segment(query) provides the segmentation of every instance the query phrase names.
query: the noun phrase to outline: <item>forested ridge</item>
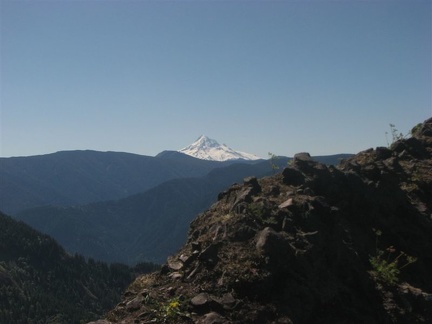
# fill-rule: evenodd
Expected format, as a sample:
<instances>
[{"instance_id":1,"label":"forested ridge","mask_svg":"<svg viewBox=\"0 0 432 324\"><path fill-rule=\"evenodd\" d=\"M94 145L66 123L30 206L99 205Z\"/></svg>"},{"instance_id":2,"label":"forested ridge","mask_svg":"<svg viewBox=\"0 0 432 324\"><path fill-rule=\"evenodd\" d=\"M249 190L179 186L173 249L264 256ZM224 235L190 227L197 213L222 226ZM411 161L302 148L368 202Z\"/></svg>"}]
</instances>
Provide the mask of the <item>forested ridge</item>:
<instances>
[{"instance_id":1,"label":"forested ridge","mask_svg":"<svg viewBox=\"0 0 432 324\"><path fill-rule=\"evenodd\" d=\"M25 224L0 213L0 323L84 323L98 318L119 301L122 291L134 278L138 271L141 273L153 270L157 267L152 264L142 264L134 268L121 264L108 264L90 259L86 260L80 255L69 255L64 250L54 239L35 230Z\"/></svg>"}]
</instances>

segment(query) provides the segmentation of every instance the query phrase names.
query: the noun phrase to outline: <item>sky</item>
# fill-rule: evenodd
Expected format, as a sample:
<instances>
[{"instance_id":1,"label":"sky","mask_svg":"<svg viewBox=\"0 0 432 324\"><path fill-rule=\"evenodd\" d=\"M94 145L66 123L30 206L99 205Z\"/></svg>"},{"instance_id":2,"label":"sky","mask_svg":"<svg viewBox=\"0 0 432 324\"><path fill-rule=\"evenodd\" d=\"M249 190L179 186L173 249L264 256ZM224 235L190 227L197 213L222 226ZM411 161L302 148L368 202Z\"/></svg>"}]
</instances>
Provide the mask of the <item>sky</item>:
<instances>
[{"instance_id":1,"label":"sky","mask_svg":"<svg viewBox=\"0 0 432 324\"><path fill-rule=\"evenodd\" d=\"M16 1L0 0L1 41L0 56L0 157L39 155L65 150L121 151L153 156L164 150L180 150L204 134L234 149L267 158L269 152L290 157L299 152L308 152L312 155L355 153L372 147L386 146L391 139L389 123L405 134L414 126L432 116L432 2L428 0L334 1L317 0L301 1L100 1L96 0L44 1Z\"/></svg>"}]
</instances>

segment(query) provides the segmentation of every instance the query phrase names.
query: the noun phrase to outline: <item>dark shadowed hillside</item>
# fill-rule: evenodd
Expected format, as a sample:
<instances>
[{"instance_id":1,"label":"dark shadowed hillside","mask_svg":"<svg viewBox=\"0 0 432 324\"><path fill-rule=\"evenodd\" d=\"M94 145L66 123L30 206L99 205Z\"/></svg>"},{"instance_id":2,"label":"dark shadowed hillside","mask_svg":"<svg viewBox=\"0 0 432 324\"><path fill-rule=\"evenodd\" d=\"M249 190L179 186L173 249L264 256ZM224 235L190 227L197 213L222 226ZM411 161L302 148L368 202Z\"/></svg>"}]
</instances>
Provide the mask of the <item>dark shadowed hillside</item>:
<instances>
[{"instance_id":1,"label":"dark shadowed hillside","mask_svg":"<svg viewBox=\"0 0 432 324\"><path fill-rule=\"evenodd\" d=\"M216 167L225 166L233 162L224 162L204 161L180 153L168 155L164 153L157 157L144 156L135 154L114 152L80 151L63 151L51 154L26 157L0 158L0 210L12 214L32 207L48 205L66 206L122 198L147 190L170 179L186 177L196 177L203 176Z\"/></svg>"},{"instance_id":2,"label":"dark shadowed hillside","mask_svg":"<svg viewBox=\"0 0 432 324\"><path fill-rule=\"evenodd\" d=\"M24 323L81 323L101 316L118 302L121 293L129 283L133 280L135 271L127 266L119 264L109 265L91 260L87 261L81 256L77 255L73 256L69 255L51 238L38 232L26 225L0 213L0 323ZM142 264L138 271L146 272L156 269L153 264Z\"/></svg>"},{"instance_id":3,"label":"dark shadowed hillside","mask_svg":"<svg viewBox=\"0 0 432 324\"><path fill-rule=\"evenodd\" d=\"M175 252L183 243L190 223L197 213L201 212L216 200L217 193L225 187L248 176L256 174L260 176L271 172L270 164L266 161L255 165L236 163L224 168L219 168L212 171L206 176L201 178L188 178L171 180L142 193L121 200L104 202L75 207L42 207L25 211L15 216L37 229L54 237L69 251L78 252L97 259L113 262L124 262L132 264L148 260L160 263L165 261L168 255ZM278 161L286 165L286 158Z\"/></svg>"},{"instance_id":4,"label":"dark shadowed hillside","mask_svg":"<svg viewBox=\"0 0 432 324\"><path fill-rule=\"evenodd\" d=\"M295 156L293 163L280 174L258 180L252 177L244 180L243 184L235 184L219 194L218 201L191 223L187 240L183 248L171 257L159 272L139 277L126 291L122 300L101 323L151 323L359 323L432 323L432 164L432 118L413 129L413 137L393 143L391 147L366 150L347 160L337 167L329 166L313 161L306 152Z\"/></svg>"},{"instance_id":5,"label":"dark shadowed hillside","mask_svg":"<svg viewBox=\"0 0 432 324\"><path fill-rule=\"evenodd\" d=\"M129 264L145 261L161 263L165 261L167 256L175 252L183 243L190 223L194 217L215 202L218 194L224 188L251 175L259 177L273 173L269 161L262 161L254 164L242 163L238 161L227 166L213 169L205 177L173 179L140 194L116 201L103 202L75 207L41 207L24 211L14 216L37 229L54 237L69 251L76 252L101 260L112 262L125 262ZM195 159L180 153L172 152L164 152L164 158L177 160L182 159L192 160L193 163L200 163ZM288 158L281 157L276 162L281 169L287 165ZM327 161L337 161L341 156L326 157Z\"/></svg>"}]
</instances>

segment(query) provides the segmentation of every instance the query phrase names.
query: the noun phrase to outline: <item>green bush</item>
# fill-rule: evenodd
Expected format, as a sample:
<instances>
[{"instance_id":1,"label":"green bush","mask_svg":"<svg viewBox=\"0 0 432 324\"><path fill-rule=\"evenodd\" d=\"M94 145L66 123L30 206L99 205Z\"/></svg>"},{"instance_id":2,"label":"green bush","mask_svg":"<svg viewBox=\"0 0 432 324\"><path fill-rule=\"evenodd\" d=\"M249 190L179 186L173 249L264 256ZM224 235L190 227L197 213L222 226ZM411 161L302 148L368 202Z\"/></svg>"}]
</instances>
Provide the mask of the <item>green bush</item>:
<instances>
[{"instance_id":1,"label":"green bush","mask_svg":"<svg viewBox=\"0 0 432 324\"><path fill-rule=\"evenodd\" d=\"M385 251L378 249L378 237L382 234L381 231L373 229L376 236L376 256L371 256L369 260L372 267L374 273L378 279L390 285L395 285L399 280L400 271L404 268L410 264L415 262L417 258L408 255L402 251L397 254L396 249L392 246L388 247ZM406 260L403 264L399 264L402 260Z\"/></svg>"}]
</instances>

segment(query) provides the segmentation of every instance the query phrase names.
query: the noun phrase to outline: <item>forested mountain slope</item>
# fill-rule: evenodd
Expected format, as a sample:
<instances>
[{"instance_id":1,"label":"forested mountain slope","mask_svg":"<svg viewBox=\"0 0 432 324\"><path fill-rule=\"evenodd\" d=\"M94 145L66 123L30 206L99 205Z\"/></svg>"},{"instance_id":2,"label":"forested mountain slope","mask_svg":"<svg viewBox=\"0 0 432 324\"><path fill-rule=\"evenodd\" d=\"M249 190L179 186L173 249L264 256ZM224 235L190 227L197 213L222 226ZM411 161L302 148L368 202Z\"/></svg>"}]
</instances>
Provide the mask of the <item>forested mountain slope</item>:
<instances>
[{"instance_id":1,"label":"forested mountain slope","mask_svg":"<svg viewBox=\"0 0 432 324\"><path fill-rule=\"evenodd\" d=\"M80 255L71 256L49 236L42 234L26 225L0 213L0 323L4 324L59 323L80 323L100 317L119 301L121 293L125 288L135 277L135 270L121 264L114 264L110 265L92 260L87 261ZM150 271L157 267L150 264L142 264L139 271Z\"/></svg>"}]
</instances>

